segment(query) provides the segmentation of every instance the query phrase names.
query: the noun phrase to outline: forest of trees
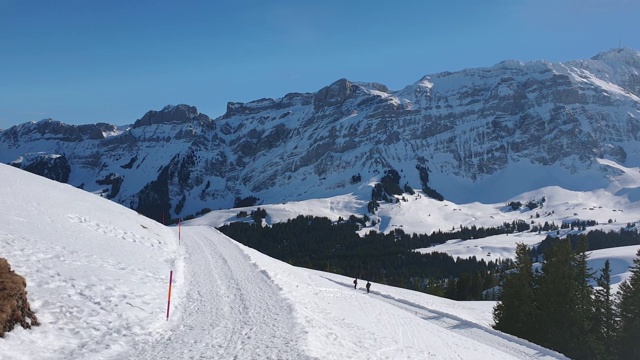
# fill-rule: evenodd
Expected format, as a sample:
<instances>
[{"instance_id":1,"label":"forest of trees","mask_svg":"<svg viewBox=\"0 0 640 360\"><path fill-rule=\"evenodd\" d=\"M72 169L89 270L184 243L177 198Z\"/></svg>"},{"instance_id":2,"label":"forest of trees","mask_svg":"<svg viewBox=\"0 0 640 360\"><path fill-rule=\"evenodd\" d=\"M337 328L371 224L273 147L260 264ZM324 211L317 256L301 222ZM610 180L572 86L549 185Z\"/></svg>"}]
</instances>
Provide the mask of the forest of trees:
<instances>
[{"instance_id":1,"label":"forest of trees","mask_svg":"<svg viewBox=\"0 0 640 360\"><path fill-rule=\"evenodd\" d=\"M493 298L484 291L496 286L502 272L514 265L511 259L502 260L498 264L473 257L469 259L455 259L449 255L440 253L422 254L412 251L455 239L465 240L531 230L531 226L523 220L507 222L498 227L488 228L474 226L453 228L448 231L437 230L431 234L407 234L398 228L385 235L372 231L361 237L355 232L371 221L366 215L361 218L353 215L347 220L342 219L335 223L326 218L303 216L267 227L258 226L267 215L264 209L258 208L250 213L253 223L232 223L219 228L223 233L240 242L270 256L297 266L301 266L425 292L457 300L477 300ZM586 235L567 236L574 249L579 236L587 239L588 249L598 248L607 242L616 246L640 243L640 236L633 231L622 234L593 231ZM530 250L530 256L536 257L543 250L562 240L549 236L540 245L538 250ZM249 217L247 211L240 211L238 217Z\"/></svg>"},{"instance_id":2,"label":"forest of trees","mask_svg":"<svg viewBox=\"0 0 640 360\"><path fill-rule=\"evenodd\" d=\"M467 259L455 258L443 253L422 254L411 250L430 246L434 243L443 243L450 239L461 238L483 237L505 232L504 228L470 228L462 227L456 231L448 232L435 232L431 235L406 234L400 228L385 234L373 231L361 237L355 232L365 223L366 219L352 216L348 219L335 223L326 218L307 216L300 216L283 223L277 223L265 228L255 223L237 222L222 226L218 229L228 236L267 255L294 265L335 273L343 275L425 292L458 300L483 300L483 291L496 285L497 279L496 273L505 265L511 264L510 260L499 264L474 257Z\"/></svg>"},{"instance_id":3,"label":"forest of trees","mask_svg":"<svg viewBox=\"0 0 640 360\"><path fill-rule=\"evenodd\" d=\"M615 297L611 290L611 268L608 260L595 279L598 287L592 288L589 283L595 275L587 264L587 242L584 236L573 250L571 241L567 239L554 241L545 251L541 271L532 271L531 249L523 244L517 244L515 266L505 277L499 301L494 309L495 329L518 336L564 354L575 359L640 359L640 250L631 269L632 276L620 286L619 292Z\"/></svg>"},{"instance_id":4,"label":"forest of trees","mask_svg":"<svg viewBox=\"0 0 640 360\"><path fill-rule=\"evenodd\" d=\"M568 240L572 249L576 250L582 241L586 242L586 251L634 245L640 245L640 237L638 232L622 229L618 232L612 231L607 232L600 230L592 230L585 234L568 234L564 239ZM532 254L537 255L543 255L547 250L558 242L563 240L557 237L552 236L548 236L534 249L532 249Z\"/></svg>"}]
</instances>

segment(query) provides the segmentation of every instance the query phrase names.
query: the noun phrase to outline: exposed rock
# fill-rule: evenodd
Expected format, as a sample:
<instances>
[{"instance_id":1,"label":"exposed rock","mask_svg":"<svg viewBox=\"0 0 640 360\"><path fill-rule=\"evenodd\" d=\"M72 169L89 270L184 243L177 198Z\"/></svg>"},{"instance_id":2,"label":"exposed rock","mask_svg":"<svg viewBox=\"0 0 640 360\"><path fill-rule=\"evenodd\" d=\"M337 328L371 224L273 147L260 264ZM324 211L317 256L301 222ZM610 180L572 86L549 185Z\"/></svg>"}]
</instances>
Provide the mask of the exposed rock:
<instances>
[{"instance_id":1,"label":"exposed rock","mask_svg":"<svg viewBox=\"0 0 640 360\"><path fill-rule=\"evenodd\" d=\"M112 132L116 132L116 126L105 123L96 123L98 124L80 125L79 124L78 129L81 134L89 139L94 140L101 140L105 139L104 133Z\"/></svg>"},{"instance_id":2,"label":"exposed rock","mask_svg":"<svg viewBox=\"0 0 640 360\"><path fill-rule=\"evenodd\" d=\"M290 93L279 99L263 98L246 103L236 102L231 102L227 103L227 109L225 114L220 118L225 119L229 119L235 116L242 116L253 115L269 111L275 111L283 109L287 109L296 106L307 106L312 103L314 94L306 93Z\"/></svg>"},{"instance_id":3,"label":"exposed rock","mask_svg":"<svg viewBox=\"0 0 640 360\"><path fill-rule=\"evenodd\" d=\"M107 185L111 186L111 190L107 196L107 198L111 199L115 198L118 194L124 180L122 176L114 173L110 173L102 179L96 180L97 185Z\"/></svg>"},{"instance_id":4,"label":"exposed rock","mask_svg":"<svg viewBox=\"0 0 640 360\"><path fill-rule=\"evenodd\" d=\"M354 89L351 82L345 79L340 79L330 85L319 90L314 99L314 109L317 111L324 108L340 105L355 93Z\"/></svg>"},{"instance_id":5,"label":"exposed rock","mask_svg":"<svg viewBox=\"0 0 640 360\"><path fill-rule=\"evenodd\" d=\"M59 182L66 183L68 182L71 171L71 167L67 159L64 155L52 154L25 154L25 157L11 163L14 166L30 172Z\"/></svg>"},{"instance_id":6,"label":"exposed rock","mask_svg":"<svg viewBox=\"0 0 640 360\"><path fill-rule=\"evenodd\" d=\"M167 105L160 111L149 111L140 119L134 123L133 128L139 128L145 126L161 124L179 124L194 121L205 123L211 122L211 119L207 116L198 112L196 107L182 104L175 106Z\"/></svg>"}]
</instances>

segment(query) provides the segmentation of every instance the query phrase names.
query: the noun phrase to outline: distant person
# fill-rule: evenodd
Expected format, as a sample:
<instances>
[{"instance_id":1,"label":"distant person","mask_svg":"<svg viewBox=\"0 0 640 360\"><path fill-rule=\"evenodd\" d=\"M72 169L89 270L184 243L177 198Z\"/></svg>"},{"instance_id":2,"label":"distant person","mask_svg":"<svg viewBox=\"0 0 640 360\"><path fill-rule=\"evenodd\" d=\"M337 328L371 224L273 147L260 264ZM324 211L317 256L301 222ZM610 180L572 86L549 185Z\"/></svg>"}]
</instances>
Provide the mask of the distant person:
<instances>
[{"instance_id":1,"label":"distant person","mask_svg":"<svg viewBox=\"0 0 640 360\"><path fill-rule=\"evenodd\" d=\"M368 280L366 285L367 293L371 292L370 291L371 284Z\"/></svg>"},{"instance_id":2,"label":"distant person","mask_svg":"<svg viewBox=\"0 0 640 360\"><path fill-rule=\"evenodd\" d=\"M358 278L354 279L353 283L354 285L354 289L358 288L357 287L357 279Z\"/></svg>"}]
</instances>

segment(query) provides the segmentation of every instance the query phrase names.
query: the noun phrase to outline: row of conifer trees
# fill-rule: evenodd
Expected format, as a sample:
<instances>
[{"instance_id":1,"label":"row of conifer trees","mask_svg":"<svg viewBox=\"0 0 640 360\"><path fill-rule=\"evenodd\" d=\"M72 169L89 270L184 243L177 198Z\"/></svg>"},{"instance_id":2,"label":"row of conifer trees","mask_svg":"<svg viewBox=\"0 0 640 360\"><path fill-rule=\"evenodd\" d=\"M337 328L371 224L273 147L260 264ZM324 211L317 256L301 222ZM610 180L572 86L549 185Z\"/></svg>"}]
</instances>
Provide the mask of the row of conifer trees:
<instances>
[{"instance_id":1,"label":"row of conifer trees","mask_svg":"<svg viewBox=\"0 0 640 360\"><path fill-rule=\"evenodd\" d=\"M494 309L494 328L517 336L557 351L575 359L640 359L640 249L632 267L630 278L622 283L617 294L612 293L611 282L611 267L608 260L597 274L587 266L586 241L581 242L574 252L568 239L556 243L545 252L540 271L533 269L531 250L524 244L517 244L515 267L505 278L500 299ZM589 285L594 279L597 283L595 288Z\"/></svg>"}]
</instances>

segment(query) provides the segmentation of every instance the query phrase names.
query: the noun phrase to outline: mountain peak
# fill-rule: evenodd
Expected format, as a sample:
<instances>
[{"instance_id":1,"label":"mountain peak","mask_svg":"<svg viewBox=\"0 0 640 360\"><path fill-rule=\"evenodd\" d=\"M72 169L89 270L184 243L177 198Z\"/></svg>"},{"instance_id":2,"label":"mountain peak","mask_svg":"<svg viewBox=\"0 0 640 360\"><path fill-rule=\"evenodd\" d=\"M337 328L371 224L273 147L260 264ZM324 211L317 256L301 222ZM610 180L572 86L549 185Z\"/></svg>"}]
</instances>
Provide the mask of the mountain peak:
<instances>
[{"instance_id":1,"label":"mountain peak","mask_svg":"<svg viewBox=\"0 0 640 360\"><path fill-rule=\"evenodd\" d=\"M351 82L344 78L342 78L327 86L319 90L314 97L314 107L316 110L341 104L347 99L353 95L356 90Z\"/></svg>"},{"instance_id":2,"label":"mountain peak","mask_svg":"<svg viewBox=\"0 0 640 360\"><path fill-rule=\"evenodd\" d=\"M375 82L353 82L353 84L364 88L368 90L378 91L386 93L391 93L390 89L385 85L381 83Z\"/></svg>"},{"instance_id":3,"label":"mountain peak","mask_svg":"<svg viewBox=\"0 0 640 360\"><path fill-rule=\"evenodd\" d=\"M629 48L616 48L603 52L602 52L592 57L591 59L601 61L612 65L621 63L638 68L640 68L640 53L636 50Z\"/></svg>"},{"instance_id":4,"label":"mountain peak","mask_svg":"<svg viewBox=\"0 0 640 360\"><path fill-rule=\"evenodd\" d=\"M184 104L180 104L178 105L167 105L161 111L150 110L140 119L134 123L133 128L139 128L139 127L157 124L187 123L193 120L209 122L212 120L207 115L199 113L196 107Z\"/></svg>"}]
</instances>

